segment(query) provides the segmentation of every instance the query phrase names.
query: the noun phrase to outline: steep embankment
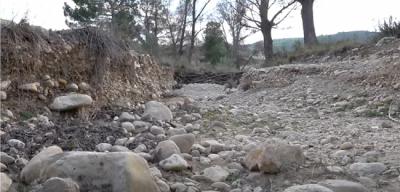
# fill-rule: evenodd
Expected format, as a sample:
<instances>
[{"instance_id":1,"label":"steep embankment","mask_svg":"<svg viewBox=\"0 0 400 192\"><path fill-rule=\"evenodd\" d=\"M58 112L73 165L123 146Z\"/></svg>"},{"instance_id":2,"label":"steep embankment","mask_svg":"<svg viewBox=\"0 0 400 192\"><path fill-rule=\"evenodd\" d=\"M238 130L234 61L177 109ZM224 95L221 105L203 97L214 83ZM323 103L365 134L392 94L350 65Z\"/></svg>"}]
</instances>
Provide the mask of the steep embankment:
<instances>
[{"instance_id":1,"label":"steep embankment","mask_svg":"<svg viewBox=\"0 0 400 192\"><path fill-rule=\"evenodd\" d=\"M1 75L2 81L12 81L4 90L8 97L2 103L3 107L10 107L14 109L21 107L29 111L26 105L37 108L46 104L58 95L73 91L86 93L95 98L96 106L103 106L120 102L134 102L158 98L172 87L173 70L159 66L151 57L144 55L139 55L132 50L122 41L93 28L59 31L48 31L23 23L17 24L12 23L1 26L1 50L2 54L1 61L2 66ZM21 89L21 85L32 83L37 86L37 90L29 91ZM87 83L89 90L85 85L80 89L73 88L82 83Z\"/></svg>"}]
</instances>

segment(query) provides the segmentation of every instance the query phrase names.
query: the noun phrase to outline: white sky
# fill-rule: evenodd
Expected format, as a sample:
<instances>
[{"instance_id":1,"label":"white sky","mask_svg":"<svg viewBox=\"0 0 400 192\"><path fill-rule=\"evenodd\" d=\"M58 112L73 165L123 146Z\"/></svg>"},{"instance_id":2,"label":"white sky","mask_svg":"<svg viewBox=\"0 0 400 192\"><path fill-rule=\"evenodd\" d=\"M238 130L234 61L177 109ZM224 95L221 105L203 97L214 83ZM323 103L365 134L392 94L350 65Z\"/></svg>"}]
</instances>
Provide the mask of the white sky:
<instances>
[{"instance_id":1,"label":"white sky","mask_svg":"<svg viewBox=\"0 0 400 192\"><path fill-rule=\"evenodd\" d=\"M339 32L359 30L364 30L375 31L379 22L391 15L400 20L400 0L316 0L314 7L314 15L316 31L318 35L327 34L333 34ZM31 24L41 26L50 29L64 29L68 27L65 24L65 19L62 8L65 1L70 2L72 0L0 0L0 18L5 19L19 21L22 17L27 16ZM298 10L276 30L273 31L273 38L302 37L302 25L301 21L300 10ZM256 34L249 38L246 43L250 43L262 40L261 34ZM207 13L215 13L215 5L218 0L213 0L210 7L207 9Z\"/></svg>"}]
</instances>

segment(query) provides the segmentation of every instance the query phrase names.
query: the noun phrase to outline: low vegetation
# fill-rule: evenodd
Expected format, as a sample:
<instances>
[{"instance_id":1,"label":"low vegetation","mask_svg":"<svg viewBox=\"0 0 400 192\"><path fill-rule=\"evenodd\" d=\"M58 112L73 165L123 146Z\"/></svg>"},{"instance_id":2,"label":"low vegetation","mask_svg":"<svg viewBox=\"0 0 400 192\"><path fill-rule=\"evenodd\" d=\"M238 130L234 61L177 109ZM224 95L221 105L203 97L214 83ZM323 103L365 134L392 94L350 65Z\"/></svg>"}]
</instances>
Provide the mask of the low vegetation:
<instances>
[{"instance_id":1,"label":"low vegetation","mask_svg":"<svg viewBox=\"0 0 400 192\"><path fill-rule=\"evenodd\" d=\"M323 43L308 47L305 47L300 44L301 45L295 45L295 47L294 51L287 54L289 63L290 62L294 61L297 59L305 58L313 56L321 57L326 56L337 56L361 45L359 43L352 41L338 41L340 42L330 43Z\"/></svg>"},{"instance_id":2,"label":"low vegetation","mask_svg":"<svg viewBox=\"0 0 400 192\"><path fill-rule=\"evenodd\" d=\"M400 21L396 21L393 17L390 17L381 24L379 26L380 37L392 36L395 37L400 38Z\"/></svg>"}]
</instances>

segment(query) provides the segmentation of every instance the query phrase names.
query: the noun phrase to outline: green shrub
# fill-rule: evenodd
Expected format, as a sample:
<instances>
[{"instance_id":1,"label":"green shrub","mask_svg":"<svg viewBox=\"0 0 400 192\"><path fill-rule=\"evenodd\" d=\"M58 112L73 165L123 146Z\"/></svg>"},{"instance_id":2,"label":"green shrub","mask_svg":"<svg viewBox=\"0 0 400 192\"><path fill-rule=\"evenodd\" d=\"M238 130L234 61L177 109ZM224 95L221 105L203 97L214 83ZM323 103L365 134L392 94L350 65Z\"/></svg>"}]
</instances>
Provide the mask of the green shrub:
<instances>
[{"instance_id":1,"label":"green shrub","mask_svg":"<svg viewBox=\"0 0 400 192\"><path fill-rule=\"evenodd\" d=\"M365 114L366 117L380 117L385 115L381 112L379 112L375 110L368 110Z\"/></svg>"},{"instance_id":2,"label":"green shrub","mask_svg":"<svg viewBox=\"0 0 400 192\"><path fill-rule=\"evenodd\" d=\"M387 20L385 20L381 25L380 23L378 27L379 29L380 35L381 37L392 36L400 38L400 21L395 21L395 20L392 16Z\"/></svg>"},{"instance_id":3,"label":"green shrub","mask_svg":"<svg viewBox=\"0 0 400 192\"><path fill-rule=\"evenodd\" d=\"M27 120L35 116L34 115L34 114L30 112L26 111L23 111L19 113L20 117L24 120Z\"/></svg>"}]
</instances>

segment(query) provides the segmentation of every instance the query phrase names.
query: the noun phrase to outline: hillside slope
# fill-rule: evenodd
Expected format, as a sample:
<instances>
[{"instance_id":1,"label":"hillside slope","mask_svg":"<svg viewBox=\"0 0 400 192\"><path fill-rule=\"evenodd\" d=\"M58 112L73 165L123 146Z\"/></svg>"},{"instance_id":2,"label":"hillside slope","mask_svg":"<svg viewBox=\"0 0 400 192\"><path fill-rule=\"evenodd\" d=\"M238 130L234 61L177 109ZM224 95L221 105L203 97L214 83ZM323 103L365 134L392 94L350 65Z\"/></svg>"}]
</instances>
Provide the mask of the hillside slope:
<instances>
[{"instance_id":1,"label":"hillside slope","mask_svg":"<svg viewBox=\"0 0 400 192\"><path fill-rule=\"evenodd\" d=\"M341 32L336 34L328 35L321 35L317 37L320 43L334 43L342 41L352 41L356 43L367 43L374 39L377 35L378 33L374 32L364 31L351 31L349 32ZM293 51L296 43L303 43L303 38L298 37L300 38L292 38L276 39L275 38L273 43L275 51ZM249 48L252 49L258 48L262 48L262 42L257 42L249 45L245 45Z\"/></svg>"}]
</instances>

